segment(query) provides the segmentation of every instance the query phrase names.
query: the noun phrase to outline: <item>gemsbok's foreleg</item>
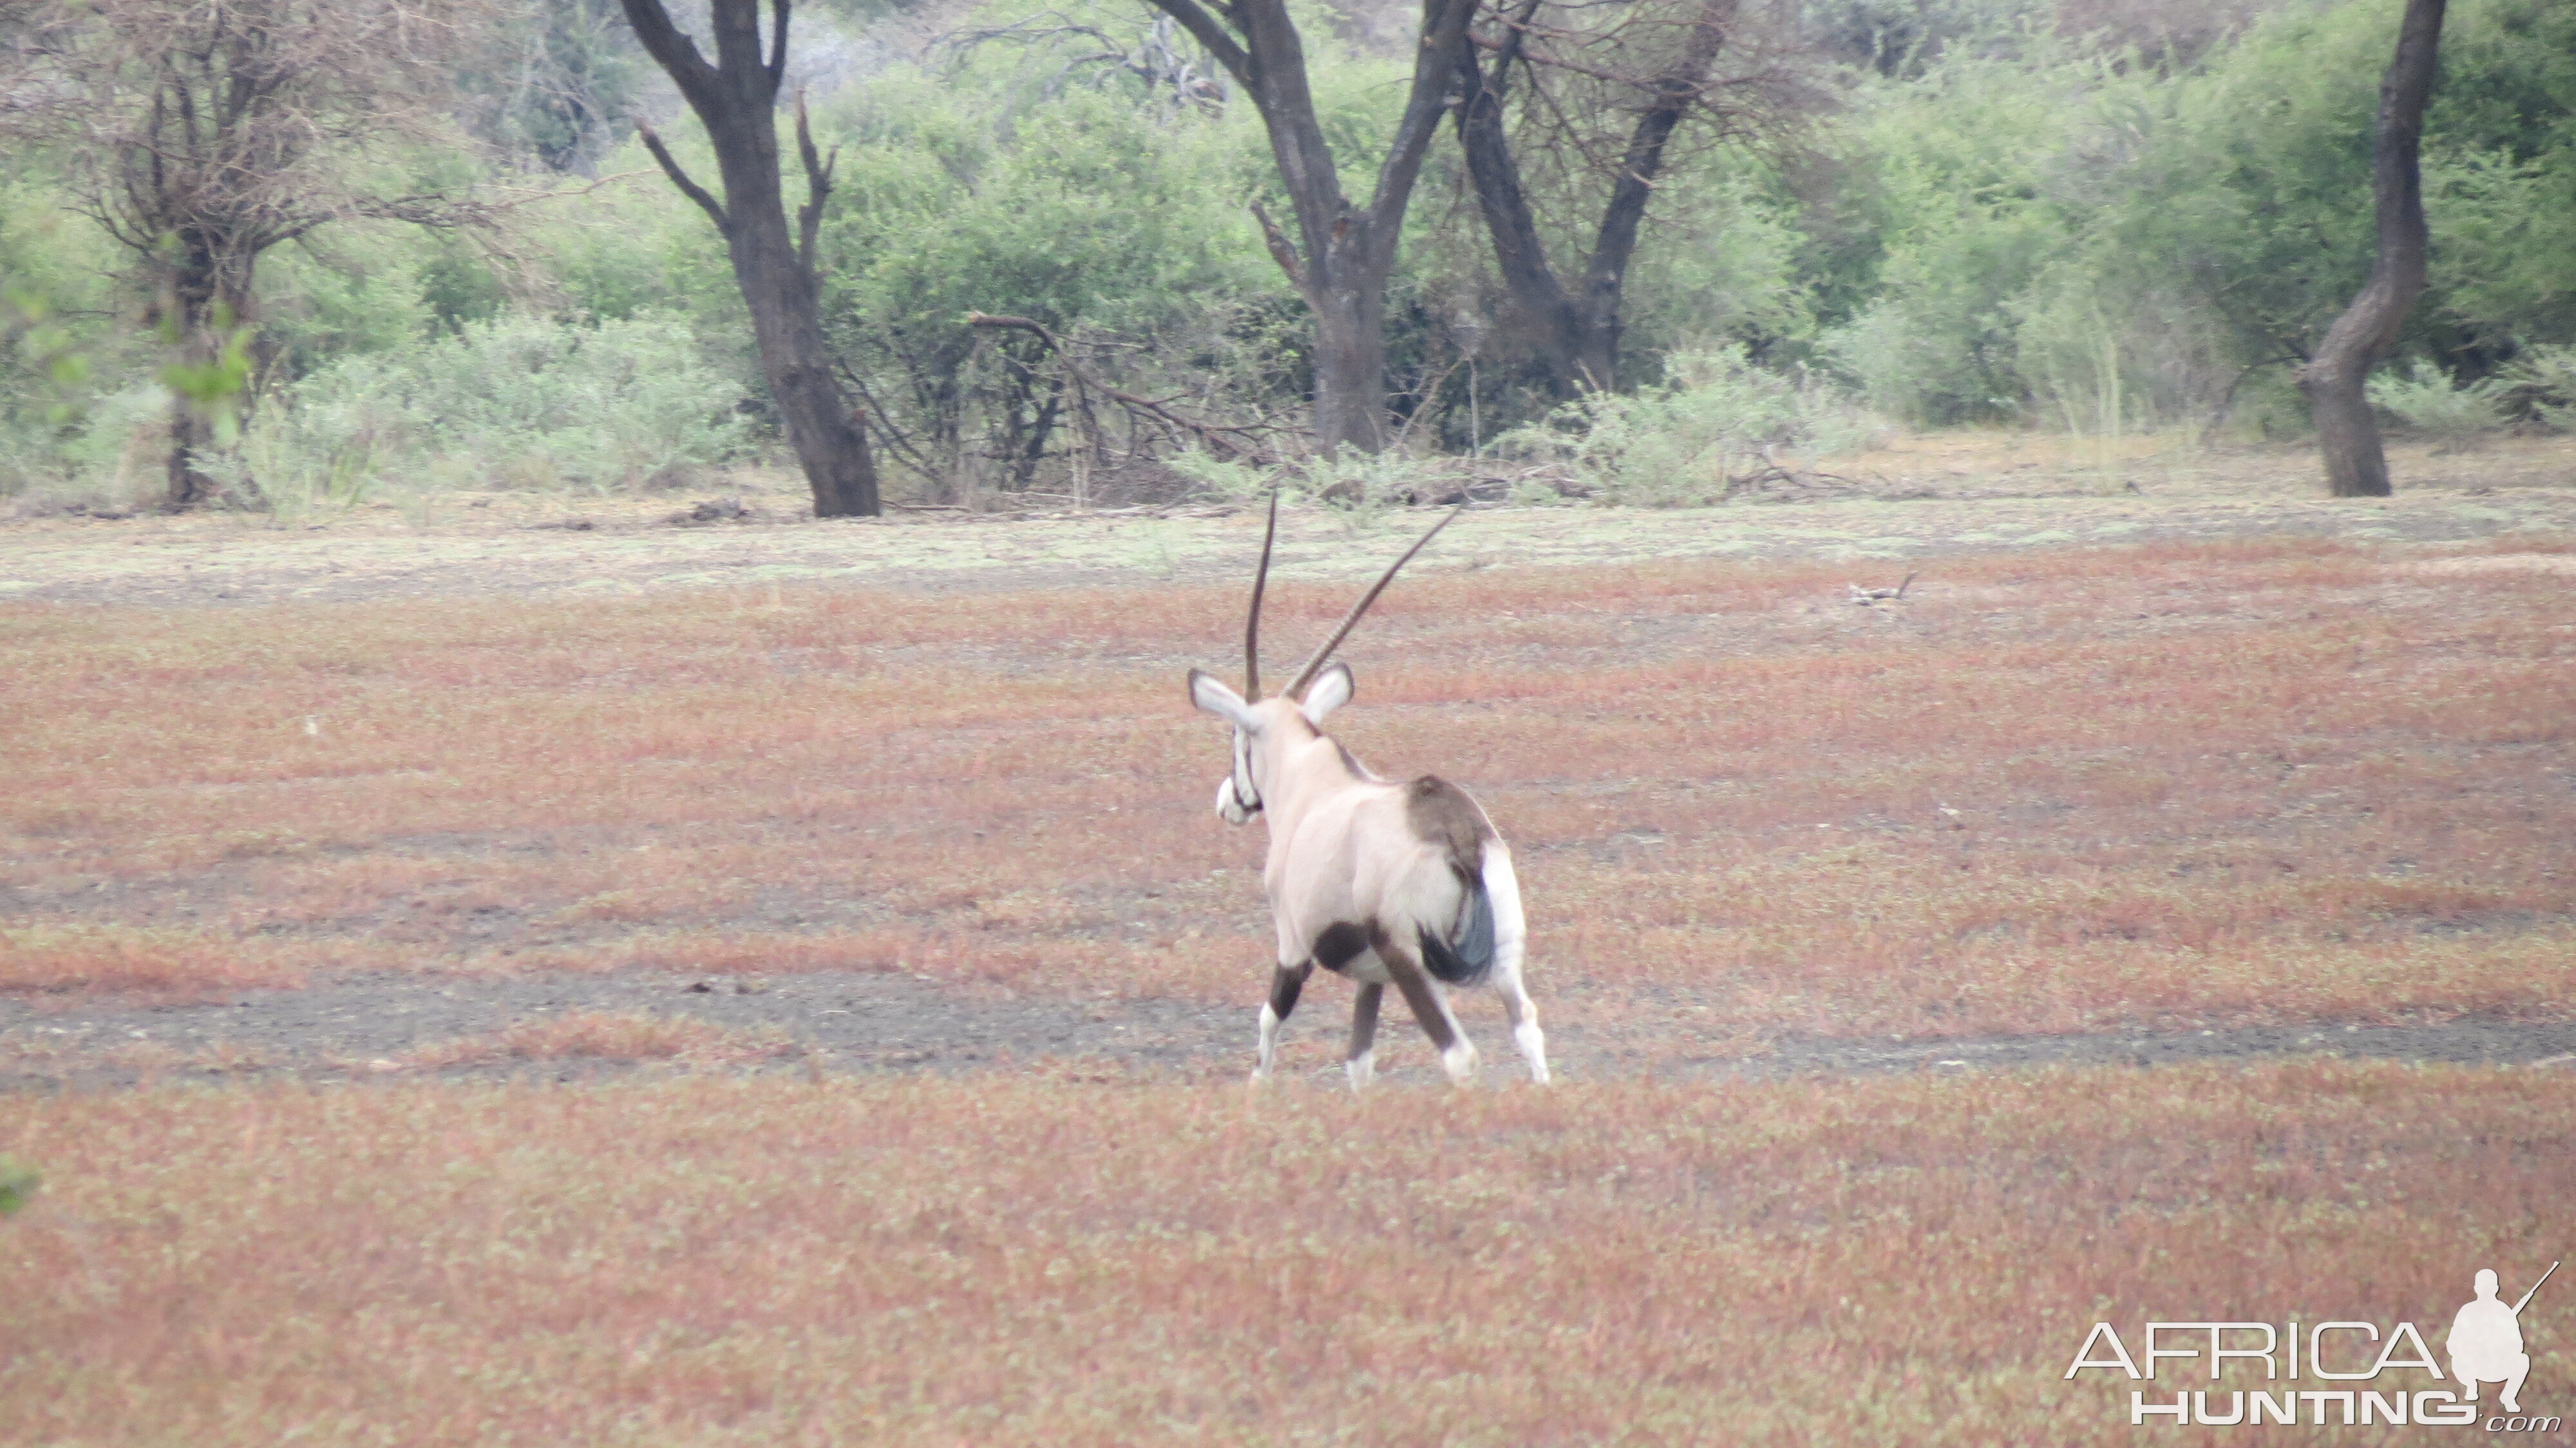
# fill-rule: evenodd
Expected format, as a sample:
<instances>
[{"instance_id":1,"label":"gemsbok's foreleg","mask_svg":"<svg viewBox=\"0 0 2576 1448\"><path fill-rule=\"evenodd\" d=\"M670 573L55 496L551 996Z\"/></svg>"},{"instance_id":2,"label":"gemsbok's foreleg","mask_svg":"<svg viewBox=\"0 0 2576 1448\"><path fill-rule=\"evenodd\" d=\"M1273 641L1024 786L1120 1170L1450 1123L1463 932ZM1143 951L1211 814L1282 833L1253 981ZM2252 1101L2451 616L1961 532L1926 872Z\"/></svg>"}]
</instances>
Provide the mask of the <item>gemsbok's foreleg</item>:
<instances>
[{"instance_id":1,"label":"gemsbok's foreleg","mask_svg":"<svg viewBox=\"0 0 2576 1448\"><path fill-rule=\"evenodd\" d=\"M1346 1067L1351 1087L1355 1092L1369 1085L1373 1078L1373 1044L1383 993L1383 984L1366 982L1358 987L1354 1005Z\"/></svg>"},{"instance_id":2,"label":"gemsbok's foreleg","mask_svg":"<svg viewBox=\"0 0 2576 1448\"><path fill-rule=\"evenodd\" d=\"M1259 1019L1258 1060L1251 1081L1256 1086L1266 1082L1272 1074L1279 1027L1295 1007L1304 984L1313 967L1313 962L1307 959L1292 967L1284 964L1276 966L1270 996L1263 1006Z\"/></svg>"}]
</instances>

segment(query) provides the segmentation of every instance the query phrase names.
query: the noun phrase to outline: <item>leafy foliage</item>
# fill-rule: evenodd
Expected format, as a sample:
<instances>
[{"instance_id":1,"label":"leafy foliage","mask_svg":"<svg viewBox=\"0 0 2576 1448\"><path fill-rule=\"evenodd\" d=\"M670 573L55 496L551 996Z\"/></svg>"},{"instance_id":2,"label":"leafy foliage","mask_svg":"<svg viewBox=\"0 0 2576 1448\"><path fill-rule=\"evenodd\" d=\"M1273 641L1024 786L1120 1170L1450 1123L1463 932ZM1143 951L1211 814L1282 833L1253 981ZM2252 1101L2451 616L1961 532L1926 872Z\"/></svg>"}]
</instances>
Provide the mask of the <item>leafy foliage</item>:
<instances>
[{"instance_id":1,"label":"leafy foliage","mask_svg":"<svg viewBox=\"0 0 2576 1448\"><path fill-rule=\"evenodd\" d=\"M2502 368L2497 376L2507 385L2513 406L2544 426L2559 431L2576 430L2576 345L2531 347Z\"/></svg>"},{"instance_id":2,"label":"leafy foliage","mask_svg":"<svg viewBox=\"0 0 2576 1448\"><path fill-rule=\"evenodd\" d=\"M1264 254L1244 207L1267 163L1259 122L1243 107L1222 115L1172 110L1123 88L1062 87L1029 72L1063 54L982 47L944 65L891 68L831 115L846 136L840 183L849 201L825 226L827 323L865 375L901 458L954 492L1026 489L1046 452L1069 445L1061 376L1032 337L980 335L965 322L969 311L1028 317L1066 339L1091 368L1142 393L1180 397L1197 413L1257 413L1298 387L1293 290ZM1104 26L1139 26L1099 15Z\"/></svg>"},{"instance_id":3,"label":"leafy foliage","mask_svg":"<svg viewBox=\"0 0 2576 1448\"><path fill-rule=\"evenodd\" d=\"M1453 144L1433 148L1387 299L1389 389L1411 451L1478 452L1520 427L1514 446L1581 458L1608 495L1714 497L1765 447L1812 452L1823 415L1782 423L1789 400L1926 426L2012 422L2107 439L2160 429L2305 431L2289 374L2365 276L2372 252L2366 135L2397 6L2240 0L2169 7L2164 39L2118 8L2008 0L1810 0L1803 33L1841 71L1839 104L1792 147L1696 146L1666 166L1627 282L1621 350L1634 392L1551 417ZM1267 255L1247 206L1282 204L1261 124L1185 40L1112 0L986 0L940 35L848 5L801 19L793 68L812 79L817 138L840 159L818 246L827 326L903 495L968 504L1010 495L1154 496L1270 485L1313 388L1304 304ZM619 118L674 107L603 0L513 0L473 20L454 119L488 147L479 158L382 149L335 196L405 177L436 188L507 179L506 165L636 176L509 214L506 229L472 238L352 218L267 250L240 318L256 328L243 350L181 360L284 409L245 428L237 469L299 497L342 497L385 480L622 486L663 468L780 451L723 241L662 182ZM2457 0L2423 150L2433 278L2382 392L2397 417L2431 407L2563 427L2576 394L2553 368L2576 323L2576 8L2546 0ZM80 167L38 151L0 160L0 275L16 308L0 410L0 492L136 473L162 379L148 272L75 205ZM1320 122L1347 156L1390 126L1406 58L1357 20L1311 31ZM1581 251L1601 169L1571 154L1531 161L1531 201L1552 246ZM1292 486L1368 497L1416 483L1344 476L1330 457L1295 471ZM969 312L1030 318L1053 337L968 325ZM686 122L664 127L681 158L704 167L704 142Z\"/></svg>"},{"instance_id":4,"label":"leafy foliage","mask_svg":"<svg viewBox=\"0 0 2576 1448\"><path fill-rule=\"evenodd\" d=\"M1753 365L1740 351L1681 353L1671 359L1667 384L1626 394L1592 393L1566 406L1542 424L1524 427L1497 441L1498 451L1567 464L1603 501L1644 506L1692 506L1717 501L1787 453L1832 454L1864 445L1876 430L1876 422L1828 382L1811 377L1795 381Z\"/></svg>"},{"instance_id":5,"label":"leafy foliage","mask_svg":"<svg viewBox=\"0 0 2576 1448\"><path fill-rule=\"evenodd\" d=\"M2301 360L2368 275L2372 252L2368 128L2395 21L2391 6L2283 7L2193 67L2168 71L2038 38L2012 55L1974 53L1928 65L1919 79L1863 85L1845 157L1870 183L1856 206L1879 249L1849 320L1827 331L1821 350L1886 409L1918 422L2064 418L2119 384L2132 426L2219 415L2247 369ZM2540 199L2575 185L2576 27L2565 7L2528 0L2478 0L2453 7L2423 155L2435 253L2432 288L2405 345L2479 377L2521 342L2576 336L2576 214Z\"/></svg>"},{"instance_id":6,"label":"leafy foliage","mask_svg":"<svg viewBox=\"0 0 2576 1448\"><path fill-rule=\"evenodd\" d=\"M290 486L315 501L353 501L384 481L492 486L608 486L637 483L672 465L719 463L745 454L752 434L743 389L704 358L687 323L669 316L650 314L592 324L518 315L463 326L457 333L397 352L348 355L295 385L257 439L255 464L271 486Z\"/></svg>"},{"instance_id":7,"label":"leafy foliage","mask_svg":"<svg viewBox=\"0 0 2576 1448\"><path fill-rule=\"evenodd\" d=\"M2433 364L2418 358L2404 377L2386 372L2369 380L2365 390L2372 405L2393 415L2413 431L2432 437L2443 445L2457 447L2500 430L2504 423L2503 400L2510 386L2505 379L2493 377L2459 384Z\"/></svg>"}]
</instances>

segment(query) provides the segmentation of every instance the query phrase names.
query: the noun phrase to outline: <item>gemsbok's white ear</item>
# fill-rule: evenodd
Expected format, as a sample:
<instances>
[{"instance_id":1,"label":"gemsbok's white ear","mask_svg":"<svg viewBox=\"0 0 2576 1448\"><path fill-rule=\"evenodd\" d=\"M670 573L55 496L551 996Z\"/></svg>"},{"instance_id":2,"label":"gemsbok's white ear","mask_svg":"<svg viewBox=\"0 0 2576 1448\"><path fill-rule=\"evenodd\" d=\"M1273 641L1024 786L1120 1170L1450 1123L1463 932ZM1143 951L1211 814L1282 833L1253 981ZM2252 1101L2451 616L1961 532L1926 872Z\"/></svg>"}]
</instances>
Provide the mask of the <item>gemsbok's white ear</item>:
<instances>
[{"instance_id":1,"label":"gemsbok's white ear","mask_svg":"<svg viewBox=\"0 0 2576 1448\"><path fill-rule=\"evenodd\" d=\"M1355 679L1347 664L1335 663L1321 672L1309 688L1300 706L1307 720L1320 729L1329 715L1351 699L1355 690Z\"/></svg>"},{"instance_id":2,"label":"gemsbok's white ear","mask_svg":"<svg viewBox=\"0 0 2576 1448\"><path fill-rule=\"evenodd\" d=\"M1188 675L1190 697L1197 708L1224 718L1238 729L1250 733L1259 731L1260 718L1233 689L1214 676L1193 668Z\"/></svg>"}]
</instances>

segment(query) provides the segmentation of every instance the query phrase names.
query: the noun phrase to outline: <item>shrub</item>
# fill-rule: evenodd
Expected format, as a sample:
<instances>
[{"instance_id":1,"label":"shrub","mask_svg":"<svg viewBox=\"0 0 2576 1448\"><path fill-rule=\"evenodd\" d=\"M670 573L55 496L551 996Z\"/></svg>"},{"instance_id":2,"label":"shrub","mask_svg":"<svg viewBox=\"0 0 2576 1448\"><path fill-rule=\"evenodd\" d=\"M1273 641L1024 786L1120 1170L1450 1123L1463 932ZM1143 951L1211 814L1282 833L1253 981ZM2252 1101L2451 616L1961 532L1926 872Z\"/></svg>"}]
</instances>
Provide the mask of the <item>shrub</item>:
<instances>
[{"instance_id":1,"label":"shrub","mask_svg":"<svg viewBox=\"0 0 2576 1448\"><path fill-rule=\"evenodd\" d=\"M618 486L673 464L732 461L753 449L742 383L705 362L689 324L666 314L590 323L517 315L466 325L458 332L409 351L345 356L289 387L248 441L243 462L269 494L348 502L383 480L474 487Z\"/></svg>"},{"instance_id":2,"label":"shrub","mask_svg":"<svg viewBox=\"0 0 2576 1448\"><path fill-rule=\"evenodd\" d=\"M1857 449L1875 441L1884 424L1852 403L1840 390L1809 375L1796 380L1756 367L1738 350L1675 354L1667 363L1667 384L1627 395L1594 393L1558 409L1547 421L1518 429L1497 440L1496 449L1508 455L1564 463L1605 502L1641 506L1691 506L1715 502L1755 475L1780 466L1785 454L1824 455Z\"/></svg>"},{"instance_id":3,"label":"shrub","mask_svg":"<svg viewBox=\"0 0 2576 1448\"><path fill-rule=\"evenodd\" d=\"M1195 484L1202 495L1229 504L1260 507L1275 490L1287 507L1319 506L1338 516L1346 526L1357 529L1373 523L1390 508L1422 504L1458 495L1473 482L1473 474L1459 459L1417 456L1398 445L1373 455L1345 448L1293 460L1268 469L1190 449L1172 456L1170 468Z\"/></svg>"},{"instance_id":4,"label":"shrub","mask_svg":"<svg viewBox=\"0 0 2576 1448\"><path fill-rule=\"evenodd\" d=\"M2365 386L2370 402L2414 432L2429 436L2444 448L2464 446L2503 427L2503 400L2509 384L2495 377L2457 386L2437 365L2419 358L2404 378L2385 373L2372 377Z\"/></svg>"},{"instance_id":5,"label":"shrub","mask_svg":"<svg viewBox=\"0 0 2576 1448\"><path fill-rule=\"evenodd\" d=\"M2553 431L2576 431L2576 345L2529 347L2498 371L2497 378L2504 388L2511 410Z\"/></svg>"}]
</instances>

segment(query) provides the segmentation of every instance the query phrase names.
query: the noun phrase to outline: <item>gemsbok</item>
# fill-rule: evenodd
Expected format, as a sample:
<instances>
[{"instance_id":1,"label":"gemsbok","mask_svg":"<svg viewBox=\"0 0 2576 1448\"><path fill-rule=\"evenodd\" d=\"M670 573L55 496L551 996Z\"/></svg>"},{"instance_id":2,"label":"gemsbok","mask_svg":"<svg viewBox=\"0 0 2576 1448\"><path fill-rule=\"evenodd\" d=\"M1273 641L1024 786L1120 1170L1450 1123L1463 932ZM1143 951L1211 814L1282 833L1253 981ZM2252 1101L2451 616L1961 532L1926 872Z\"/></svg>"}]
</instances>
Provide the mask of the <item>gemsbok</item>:
<instances>
[{"instance_id":1,"label":"gemsbok","mask_svg":"<svg viewBox=\"0 0 2576 1448\"><path fill-rule=\"evenodd\" d=\"M1326 662L1398 571L1457 515L1449 511L1376 581L1279 698L1260 697L1258 630L1278 511L1274 493L1245 631L1246 687L1241 695L1201 669L1188 674L1191 701L1233 726L1233 767L1216 791L1219 816L1238 826L1263 815L1270 833L1264 881L1276 928L1276 961L1270 994L1260 1014L1255 1086L1272 1074L1278 1033L1316 964L1358 984L1345 1070L1355 1091L1373 1077L1373 1040L1384 988L1393 983L1433 1044L1451 1081L1463 1084L1475 1071L1478 1056L1451 1012L1441 986L1486 984L1503 997L1516 1043L1537 1082L1549 1082L1543 1035L1522 980L1524 921L1510 851L1468 793L1432 775L1396 782L1371 774L1321 726L1355 691L1350 668Z\"/></svg>"}]
</instances>

